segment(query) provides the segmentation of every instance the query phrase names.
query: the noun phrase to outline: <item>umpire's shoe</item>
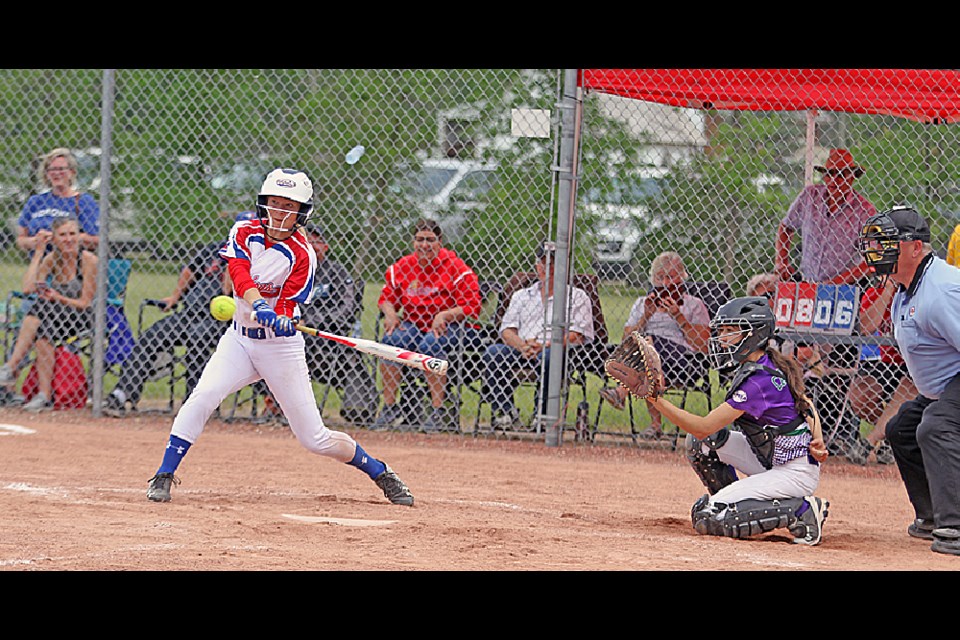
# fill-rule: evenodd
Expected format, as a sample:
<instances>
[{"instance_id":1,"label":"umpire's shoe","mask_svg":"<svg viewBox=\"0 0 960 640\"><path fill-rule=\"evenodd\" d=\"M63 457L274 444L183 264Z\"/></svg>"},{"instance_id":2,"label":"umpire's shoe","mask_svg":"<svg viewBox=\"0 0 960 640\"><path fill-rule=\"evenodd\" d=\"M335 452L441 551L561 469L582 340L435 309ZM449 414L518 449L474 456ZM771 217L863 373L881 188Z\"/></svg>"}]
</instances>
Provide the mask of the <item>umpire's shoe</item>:
<instances>
[{"instance_id":1,"label":"umpire's shoe","mask_svg":"<svg viewBox=\"0 0 960 640\"><path fill-rule=\"evenodd\" d=\"M908 526L907 531L908 535L917 538L927 540L933 540L935 526L933 520L918 518Z\"/></svg>"},{"instance_id":2,"label":"umpire's shoe","mask_svg":"<svg viewBox=\"0 0 960 640\"><path fill-rule=\"evenodd\" d=\"M817 545L821 542L823 525L828 515L829 502L813 496L805 496L804 499L809 507L798 517L797 522L789 527L790 532L795 536L793 542L797 544L803 544L811 546Z\"/></svg>"},{"instance_id":3,"label":"umpire's shoe","mask_svg":"<svg viewBox=\"0 0 960 640\"><path fill-rule=\"evenodd\" d=\"M169 502L171 499L171 487L175 484L180 484L180 480L171 473L159 473L150 479L147 494L148 500L159 502Z\"/></svg>"},{"instance_id":4,"label":"umpire's shoe","mask_svg":"<svg viewBox=\"0 0 960 640\"><path fill-rule=\"evenodd\" d=\"M934 540L931 546L931 550L935 552L954 555L960 555L960 529L943 527L935 529L931 532Z\"/></svg>"},{"instance_id":5,"label":"umpire's shoe","mask_svg":"<svg viewBox=\"0 0 960 640\"><path fill-rule=\"evenodd\" d=\"M383 492L386 498L395 504L410 506L414 505L414 498L407 487L390 467L386 465L386 469L374 480L377 485Z\"/></svg>"}]
</instances>

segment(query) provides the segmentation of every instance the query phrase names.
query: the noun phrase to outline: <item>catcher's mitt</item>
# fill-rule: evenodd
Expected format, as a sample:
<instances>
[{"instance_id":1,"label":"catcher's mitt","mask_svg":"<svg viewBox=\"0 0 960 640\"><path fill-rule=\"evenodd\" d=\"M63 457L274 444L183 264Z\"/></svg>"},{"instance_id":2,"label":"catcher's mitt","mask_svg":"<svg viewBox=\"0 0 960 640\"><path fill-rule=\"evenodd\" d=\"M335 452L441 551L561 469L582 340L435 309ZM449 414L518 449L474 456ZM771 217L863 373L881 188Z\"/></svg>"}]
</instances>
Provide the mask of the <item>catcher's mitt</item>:
<instances>
[{"instance_id":1,"label":"catcher's mitt","mask_svg":"<svg viewBox=\"0 0 960 640\"><path fill-rule=\"evenodd\" d=\"M615 348L605 363L605 372L637 398L655 399L663 395L665 389L663 379L660 356L650 342L639 332L634 331L626 336L620 345Z\"/></svg>"}]
</instances>

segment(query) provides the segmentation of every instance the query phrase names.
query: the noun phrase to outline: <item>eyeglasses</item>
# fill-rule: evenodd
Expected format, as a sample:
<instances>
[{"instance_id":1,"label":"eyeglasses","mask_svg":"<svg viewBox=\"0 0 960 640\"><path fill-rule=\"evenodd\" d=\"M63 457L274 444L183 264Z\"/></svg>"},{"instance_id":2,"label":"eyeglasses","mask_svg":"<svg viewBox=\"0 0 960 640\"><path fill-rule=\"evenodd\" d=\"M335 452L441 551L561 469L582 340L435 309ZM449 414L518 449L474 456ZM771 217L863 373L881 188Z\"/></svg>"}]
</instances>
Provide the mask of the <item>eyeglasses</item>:
<instances>
[{"instance_id":1,"label":"eyeglasses","mask_svg":"<svg viewBox=\"0 0 960 640\"><path fill-rule=\"evenodd\" d=\"M439 239L435 236L415 236L413 241L419 242L430 243L437 242Z\"/></svg>"},{"instance_id":2,"label":"eyeglasses","mask_svg":"<svg viewBox=\"0 0 960 640\"><path fill-rule=\"evenodd\" d=\"M825 176L837 177L838 176L847 176L854 177L854 171L849 169L830 169L823 172Z\"/></svg>"}]
</instances>

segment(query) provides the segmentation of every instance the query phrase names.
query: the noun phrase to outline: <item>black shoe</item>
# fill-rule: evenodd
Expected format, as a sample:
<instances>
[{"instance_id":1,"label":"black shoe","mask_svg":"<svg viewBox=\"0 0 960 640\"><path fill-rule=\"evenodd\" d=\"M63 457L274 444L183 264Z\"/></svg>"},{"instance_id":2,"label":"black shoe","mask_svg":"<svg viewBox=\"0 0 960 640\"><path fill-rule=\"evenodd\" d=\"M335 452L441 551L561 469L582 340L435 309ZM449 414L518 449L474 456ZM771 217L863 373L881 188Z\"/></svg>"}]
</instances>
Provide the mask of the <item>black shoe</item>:
<instances>
[{"instance_id":1,"label":"black shoe","mask_svg":"<svg viewBox=\"0 0 960 640\"><path fill-rule=\"evenodd\" d=\"M148 499L152 501L163 502L169 502L171 499L171 487L175 484L180 484L180 480L171 473L159 473L150 479L147 494Z\"/></svg>"},{"instance_id":2,"label":"black shoe","mask_svg":"<svg viewBox=\"0 0 960 640\"><path fill-rule=\"evenodd\" d=\"M410 506L414 505L414 498L409 490L390 467L386 465L386 469L374 480L377 485L383 492L386 498L395 504Z\"/></svg>"},{"instance_id":3,"label":"black shoe","mask_svg":"<svg viewBox=\"0 0 960 640\"><path fill-rule=\"evenodd\" d=\"M908 534L913 537L928 540L933 540L934 538L933 532L935 528L934 521L918 518L907 527Z\"/></svg>"},{"instance_id":4,"label":"black shoe","mask_svg":"<svg viewBox=\"0 0 960 640\"><path fill-rule=\"evenodd\" d=\"M960 555L960 529L952 528L938 528L933 530L932 535L934 541L931 546L931 550L935 552L953 555Z\"/></svg>"}]
</instances>

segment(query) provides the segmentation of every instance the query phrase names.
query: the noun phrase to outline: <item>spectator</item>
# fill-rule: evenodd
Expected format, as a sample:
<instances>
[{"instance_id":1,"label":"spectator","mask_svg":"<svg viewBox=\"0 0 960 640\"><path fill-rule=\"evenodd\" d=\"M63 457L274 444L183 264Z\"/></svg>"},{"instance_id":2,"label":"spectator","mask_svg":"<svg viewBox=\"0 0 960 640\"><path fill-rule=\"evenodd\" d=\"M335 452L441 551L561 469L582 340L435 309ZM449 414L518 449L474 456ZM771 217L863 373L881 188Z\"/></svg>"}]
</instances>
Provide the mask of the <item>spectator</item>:
<instances>
[{"instance_id":1,"label":"spectator","mask_svg":"<svg viewBox=\"0 0 960 640\"><path fill-rule=\"evenodd\" d=\"M553 307L554 260L555 252L546 245L537 247L535 268L538 279L536 283L513 294L502 318L499 330L501 341L489 345L485 350L483 358L483 389L492 410L493 428L507 429L519 424L519 412L514 403L514 393L518 385L514 370L517 365L527 361L548 371L551 350L548 319ZM583 289L572 286L569 297L568 330L564 337L564 347L583 345L592 341L595 336L591 299ZM542 396L540 405L546 404Z\"/></svg>"},{"instance_id":2,"label":"spectator","mask_svg":"<svg viewBox=\"0 0 960 640\"><path fill-rule=\"evenodd\" d=\"M705 360L697 355L707 353L709 334L709 313L703 300L687 293L685 283L688 277L682 258L677 252L663 252L653 260L650 270L651 291L635 301L624 327L624 335L636 331L653 338L653 342L662 360L666 386L688 387L707 372ZM601 397L618 409L623 409L628 392L620 386L605 388L600 391ZM659 411L648 403L652 434L658 437L661 433L661 416Z\"/></svg>"},{"instance_id":3,"label":"spectator","mask_svg":"<svg viewBox=\"0 0 960 640\"><path fill-rule=\"evenodd\" d=\"M776 299L777 287L779 281L775 273L757 273L748 280L745 290L747 297L757 297L762 296L772 301Z\"/></svg>"},{"instance_id":4,"label":"spectator","mask_svg":"<svg viewBox=\"0 0 960 640\"><path fill-rule=\"evenodd\" d=\"M465 321L479 315L481 304L478 279L472 269L453 251L443 247L441 228L434 220L419 220L414 227L414 251L400 259L387 270L383 289L377 304L383 315L383 343L445 359L449 350L456 348L463 341L474 342L478 338L476 329ZM373 428L387 428L398 425L404 418L396 403L402 371L399 364L383 360L379 365L383 383L383 406ZM424 372L431 398L432 411L420 429L434 432L444 427L447 421L443 408L447 376Z\"/></svg>"},{"instance_id":5,"label":"spectator","mask_svg":"<svg viewBox=\"0 0 960 640\"><path fill-rule=\"evenodd\" d=\"M825 164L814 168L823 175L823 183L805 187L790 206L778 229L775 248L775 270L781 281L799 280L831 284L857 283L867 275L867 266L857 252L857 237L866 219L876 213L875 207L861 194L853 188L854 181L864 174L864 169L855 163L851 153L845 149L832 149ZM790 264L789 257L794 232L799 232L802 239L802 252L799 272Z\"/></svg>"},{"instance_id":6,"label":"spectator","mask_svg":"<svg viewBox=\"0 0 960 640\"><path fill-rule=\"evenodd\" d=\"M78 163L73 153L67 148L55 148L43 156L39 169L39 179L48 189L27 198L18 221L19 228L16 240L17 246L29 256L38 248L45 251L49 238L48 234L38 233L45 230L49 232L55 219L68 216L76 219L80 228L81 249L95 250L98 243L100 209L92 195L78 192L76 185Z\"/></svg>"},{"instance_id":7,"label":"spectator","mask_svg":"<svg viewBox=\"0 0 960 640\"><path fill-rule=\"evenodd\" d=\"M210 300L216 296L232 293L225 261L219 254L225 242L221 240L204 245L181 270L174 289L169 296L160 299L163 312L174 312L158 320L145 330L124 365L114 389L104 399L103 413L117 418L126 416L128 404L135 408L140 400L145 384L152 373L158 353L170 351L176 347L185 347L185 370L186 386L185 397L189 396L196 384L209 357L224 329L224 325L210 314ZM236 220L253 219L240 213ZM181 302L183 306L174 311Z\"/></svg>"},{"instance_id":8,"label":"spectator","mask_svg":"<svg viewBox=\"0 0 960 640\"><path fill-rule=\"evenodd\" d=\"M945 259L947 263L953 266L960 267L960 223L955 228L949 240L947 251Z\"/></svg>"},{"instance_id":9,"label":"spectator","mask_svg":"<svg viewBox=\"0 0 960 640\"><path fill-rule=\"evenodd\" d=\"M325 332L341 335L351 335L358 312L356 283L343 264L326 256L330 248L323 230L318 224L310 222L304 228L307 238L316 253L317 265L314 277L314 294L311 302L303 307L302 323ZM356 424L369 423L375 416L377 397L375 380L359 352L329 340L318 338L306 340L306 354L308 367L314 380L321 383L332 384L344 390L340 413L343 418ZM257 383L260 391L266 393L265 404L269 413L279 417L281 412L262 381Z\"/></svg>"},{"instance_id":10,"label":"spectator","mask_svg":"<svg viewBox=\"0 0 960 640\"><path fill-rule=\"evenodd\" d=\"M902 357L896 347L884 345L863 345L861 363L855 379L851 385L849 394L851 409L857 416L875 425L866 438L869 448L861 454L860 463L866 463L871 453L879 464L890 464L894 462L892 451L884 439L886 425L904 402L916 396L917 392ZM861 299L860 323L862 331L867 334L891 335L890 303L896 290L896 283L889 279L883 288L872 287L867 289Z\"/></svg>"},{"instance_id":11,"label":"spectator","mask_svg":"<svg viewBox=\"0 0 960 640\"><path fill-rule=\"evenodd\" d=\"M868 219L860 238L860 250L882 282L888 278L897 284L890 308L893 334L919 395L905 402L886 426L885 436L890 445L916 517L906 530L913 537L932 540L931 551L960 556L960 493L957 489L957 479L960 475L960 270L936 256L930 244L931 235L927 221L912 208L896 207Z\"/></svg>"},{"instance_id":12,"label":"spectator","mask_svg":"<svg viewBox=\"0 0 960 640\"><path fill-rule=\"evenodd\" d=\"M51 228L53 249L45 255L40 250L34 251L22 284L23 293L37 293L37 299L25 316L11 356L0 369L0 385L12 385L15 381L18 367L35 343L37 355L38 393L22 408L34 412L52 409L52 386L55 357L55 341L61 341L90 329L92 325L92 302L95 294L98 258L94 253L80 248L80 226L75 217L56 217Z\"/></svg>"}]
</instances>

